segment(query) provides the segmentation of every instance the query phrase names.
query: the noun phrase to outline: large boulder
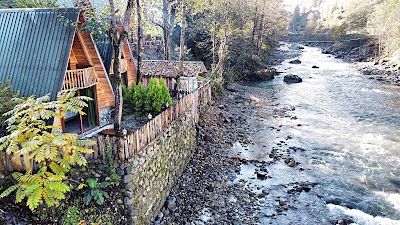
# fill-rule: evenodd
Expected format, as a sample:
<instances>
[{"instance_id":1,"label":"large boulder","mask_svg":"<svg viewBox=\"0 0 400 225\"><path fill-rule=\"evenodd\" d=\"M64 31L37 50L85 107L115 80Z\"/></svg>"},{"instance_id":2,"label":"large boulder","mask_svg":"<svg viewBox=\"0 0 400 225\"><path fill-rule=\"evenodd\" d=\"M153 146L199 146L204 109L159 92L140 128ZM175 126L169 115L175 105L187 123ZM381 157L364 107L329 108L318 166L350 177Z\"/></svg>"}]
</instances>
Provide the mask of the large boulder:
<instances>
[{"instance_id":1,"label":"large boulder","mask_svg":"<svg viewBox=\"0 0 400 225\"><path fill-rule=\"evenodd\" d=\"M299 77L299 76L291 74L284 76L284 82L289 83L298 83L302 82L302 78Z\"/></svg>"},{"instance_id":2,"label":"large boulder","mask_svg":"<svg viewBox=\"0 0 400 225\"><path fill-rule=\"evenodd\" d=\"M243 79L249 81L264 81L274 79L275 73L276 75L276 70L272 68L268 68L270 69L265 69L254 72L246 71L243 72L244 76Z\"/></svg>"},{"instance_id":3,"label":"large boulder","mask_svg":"<svg viewBox=\"0 0 400 225\"><path fill-rule=\"evenodd\" d=\"M288 62L291 64L301 64L301 61L298 59L296 59Z\"/></svg>"},{"instance_id":4,"label":"large boulder","mask_svg":"<svg viewBox=\"0 0 400 225\"><path fill-rule=\"evenodd\" d=\"M304 47L300 45L297 44L293 44L289 46L289 49L294 50L300 50L304 49Z\"/></svg>"}]
</instances>

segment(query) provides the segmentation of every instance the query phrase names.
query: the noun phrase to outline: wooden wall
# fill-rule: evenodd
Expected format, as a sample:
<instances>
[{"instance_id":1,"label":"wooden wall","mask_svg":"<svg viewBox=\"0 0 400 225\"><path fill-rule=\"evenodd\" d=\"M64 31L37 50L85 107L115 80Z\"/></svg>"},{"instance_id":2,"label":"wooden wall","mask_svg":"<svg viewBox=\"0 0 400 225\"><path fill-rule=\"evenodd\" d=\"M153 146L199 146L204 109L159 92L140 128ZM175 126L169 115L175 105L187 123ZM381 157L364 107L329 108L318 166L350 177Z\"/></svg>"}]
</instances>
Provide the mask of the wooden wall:
<instances>
[{"instance_id":1,"label":"wooden wall","mask_svg":"<svg viewBox=\"0 0 400 225\"><path fill-rule=\"evenodd\" d=\"M99 82L96 86L97 97L98 109L100 111L107 108L114 107L115 103L115 100L112 87L98 51L96 46L90 33L78 31L77 35L79 39L82 44L83 49L88 60L90 65L95 67L95 70L99 80ZM81 23L84 23L84 19L81 13L79 19Z\"/></svg>"},{"instance_id":2,"label":"wooden wall","mask_svg":"<svg viewBox=\"0 0 400 225\"><path fill-rule=\"evenodd\" d=\"M133 58L131 49L129 45L128 41L126 41L123 47L122 52L123 55L126 60L127 64L127 74L128 86L130 86L137 81L137 73Z\"/></svg>"}]
</instances>

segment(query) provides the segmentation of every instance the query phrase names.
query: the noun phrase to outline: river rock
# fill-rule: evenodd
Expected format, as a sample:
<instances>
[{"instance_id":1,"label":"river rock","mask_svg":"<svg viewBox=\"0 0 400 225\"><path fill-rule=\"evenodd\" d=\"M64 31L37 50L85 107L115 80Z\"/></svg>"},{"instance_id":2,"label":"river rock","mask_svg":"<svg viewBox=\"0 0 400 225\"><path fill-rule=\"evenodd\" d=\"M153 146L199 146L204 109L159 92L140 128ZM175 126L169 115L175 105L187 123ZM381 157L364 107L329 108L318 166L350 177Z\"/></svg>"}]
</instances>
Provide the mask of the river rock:
<instances>
[{"instance_id":1,"label":"river rock","mask_svg":"<svg viewBox=\"0 0 400 225\"><path fill-rule=\"evenodd\" d=\"M287 158L289 159L285 159L284 162L290 167L294 167L296 164L295 160L292 158Z\"/></svg>"},{"instance_id":2,"label":"river rock","mask_svg":"<svg viewBox=\"0 0 400 225\"><path fill-rule=\"evenodd\" d=\"M344 218L346 219L340 219L336 221L335 225L349 225L353 223L354 223L353 219L349 218Z\"/></svg>"},{"instance_id":3,"label":"river rock","mask_svg":"<svg viewBox=\"0 0 400 225\"><path fill-rule=\"evenodd\" d=\"M209 142L211 142L213 140L211 136L208 134L207 133L204 137L204 141L205 140Z\"/></svg>"},{"instance_id":4,"label":"river rock","mask_svg":"<svg viewBox=\"0 0 400 225\"><path fill-rule=\"evenodd\" d=\"M175 210L177 205L176 204L176 198L172 197L171 199L170 197L167 201L167 208L172 211L173 211Z\"/></svg>"},{"instance_id":5,"label":"river rock","mask_svg":"<svg viewBox=\"0 0 400 225\"><path fill-rule=\"evenodd\" d=\"M262 171L257 171L256 174L258 179L261 180L266 180L268 175L268 172Z\"/></svg>"},{"instance_id":6,"label":"river rock","mask_svg":"<svg viewBox=\"0 0 400 225\"><path fill-rule=\"evenodd\" d=\"M299 77L299 76L291 74L287 75L285 75L284 78L284 82L289 83L298 83L302 82L302 78Z\"/></svg>"},{"instance_id":7,"label":"river rock","mask_svg":"<svg viewBox=\"0 0 400 225\"><path fill-rule=\"evenodd\" d=\"M251 71L247 70L243 71L243 75L244 75L243 79L249 81L264 81L274 79L274 77L276 74L276 69L272 68L266 68L268 69L264 69L256 71Z\"/></svg>"},{"instance_id":8,"label":"river rock","mask_svg":"<svg viewBox=\"0 0 400 225\"><path fill-rule=\"evenodd\" d=\"M301 61L298 59L296 59L288 62L291 64L301 64Z\"/></svg>"}]
</instances>

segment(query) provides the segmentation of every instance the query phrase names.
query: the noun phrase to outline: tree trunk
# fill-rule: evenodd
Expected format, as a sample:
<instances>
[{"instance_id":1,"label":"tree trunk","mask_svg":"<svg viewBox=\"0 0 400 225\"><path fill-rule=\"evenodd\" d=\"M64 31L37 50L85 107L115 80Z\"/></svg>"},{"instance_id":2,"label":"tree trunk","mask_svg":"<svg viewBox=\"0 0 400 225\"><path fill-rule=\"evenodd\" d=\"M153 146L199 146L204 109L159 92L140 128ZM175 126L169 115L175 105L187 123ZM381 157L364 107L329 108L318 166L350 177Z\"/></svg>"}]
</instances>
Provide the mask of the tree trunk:
<instances>
[{"instance_id":1,"label":"tree trunk","mask_svg":"<svg viewBox=\"0 0 400 225\"><path fill-rule=\"evenodd\" d=\"M260 55L262 47L262 42L263 42L262 38L263 34L264 18L264 16L266 15L262 14L260 19L259 26L257 34L257 51L258 55Z\"/></svg>"},{"instance_id":2,"label":"tree trunk","mask_svg":"<svg viewBox=\"0 0 400 225\"><path fill-rule=\"evenodd\" d=\"M129 24L131 19L131 15L133 10L133 0L128 0L127 5L122 24L122 31L118 34L117 18L114 5L114 0L109 0L112 19L111 17L111 25L109 35L112 42L114 53L114 61L113 65L115 84L114 92L115 98L115 105L114 126L114 130L121 131L122 115L123 98L122 93L122 78L120 70L120 64L121 50L124 44L127 39L127 37L129 30Z\"/></svg>"},{"instance_id":3,"label":"tree trunk","mask_svg":"<svg viewBox=\"0 0 400 225\"><path fill-rule=\"evenodd\" d=\"M168 26L169 21L168 20L168 5L167 0L163 0L163 10L162 8L163 16L163 28L164 46L164 51L165 59L168 60L169 51L168 46L169 39L168 32L169 31Z\"/></svg>"},{"instance_id":4,"label":"tree trunk","mask_svg":"<svg viewBox=\"0 0 400 225\"><path fill-rule=\"evenodd\" d=\"M175 26L176 16L176 6L174 5L171 6L170 16L167 34L168 38L168 42L167 45L168 51L167 60L172 60L171 40L171 38L172 32Z\"/></svg>"},{"instance_id":5,"label":"tree trunk","mask_svg":"<svg viewBox=\"0 0 400 225\"><path fill-rule=\"evenodd\" d=\"M257 11L258 7L256 7L255 16L254 14L253 23L253 27L252 31L251 42L254 48L255 44L254 41L255 39L256 31L258 24L258 18L257 14L258 10Z\"/></svg>"},{"instance_id":6,"label":"tree trunk","mask_svg":"<svg viewBox=\"0 0 400 225\"><path fill-rule=\"evenodd\" d=\"M180 67L179 74L177 78L178 83L179 85L179 77L184 75L184 63L185 45L185 40L186 22L186 0L182 0L182 16L181 20L182 24L180 38L180 50L179 63Z\"/></svg>"},{"instance_id":7,"label":"tree trunk","mask_svg":"<svg viewBox=\"0 0 400 225\"><path fill-rule=\"evenodd\" d=\"M162 8L163 16L163 25L162 30L163 28L164 44L164 49L165 59L167 60L171 60L171 34L175 24L176 14L176 10L175 6L176 5L172 5L170 11L169 8L172 3L172 0L163 0L163 10Z\"/></svg>"},{"instance_id":8,"label":"tree trunk","mask_svg":"<svg viewBox=\"0 0 400 225\"><path fill-rule=\"evenodd\" d=\"M137 85L140 81L141 83L142 75L141 77L142 68L143 50L143 28L142 13L142 9L141 5L140 0L136 0L137 8L138 29L138 42L137 53L138 59L137 78Z\"/></svg>"},{"instance_id":9,"label":"tree trunk","mask_svg":"<svg viewBox=\"0 0 400 225\"><path fill-rule=\"evenodd\" d=\"M118 131L121 129L122 117L123 100L122 91L122 77L120 71L120 51L119 47L115 46L114 49L114 57L115 55L113 66L114 71L115 87L115 110L114 125L114 129Z\"/></svg>"}]
</instances>

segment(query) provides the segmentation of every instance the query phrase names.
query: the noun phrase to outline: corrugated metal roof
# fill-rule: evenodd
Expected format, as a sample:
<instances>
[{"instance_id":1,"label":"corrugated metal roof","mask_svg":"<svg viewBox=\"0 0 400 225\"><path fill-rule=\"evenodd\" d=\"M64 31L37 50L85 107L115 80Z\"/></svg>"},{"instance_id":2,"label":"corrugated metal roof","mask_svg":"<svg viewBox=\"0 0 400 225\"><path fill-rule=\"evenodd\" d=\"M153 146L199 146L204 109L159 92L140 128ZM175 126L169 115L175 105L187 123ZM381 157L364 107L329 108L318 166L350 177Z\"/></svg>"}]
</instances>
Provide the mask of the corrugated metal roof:
<instances>
[{"instance_id":1,"label":"corrugated metal roof","mask_svg":"<svg viewBox=\"0 0 400 225\"><path fill-rule=\"evenodd\" d=\"M12 85L12 89L20 92L22 96L36 95L37 97L49 94L52 100L56 99L57 94L61 89L64 77L67 67L71 48L75 31L75 27L70 25L66 25L66 21L77 22L79 13L78 9L69 8L65 9L12 9L0 10L0 81L3 82L10 79Z\"/></svg>"},{"instance_id":2,"label":"corrugated metal roof","mask_svg":"<svg viewBox=\"0 0 400 225\"><path fill-rule=\"evenodd\" d=\"M98 50L107 74L109 74L111 66L113 51L113 47L109 39L106 35L96 35L98 36L94 37L96 45L96 46Z\"/></svg>"}]
</instances>

